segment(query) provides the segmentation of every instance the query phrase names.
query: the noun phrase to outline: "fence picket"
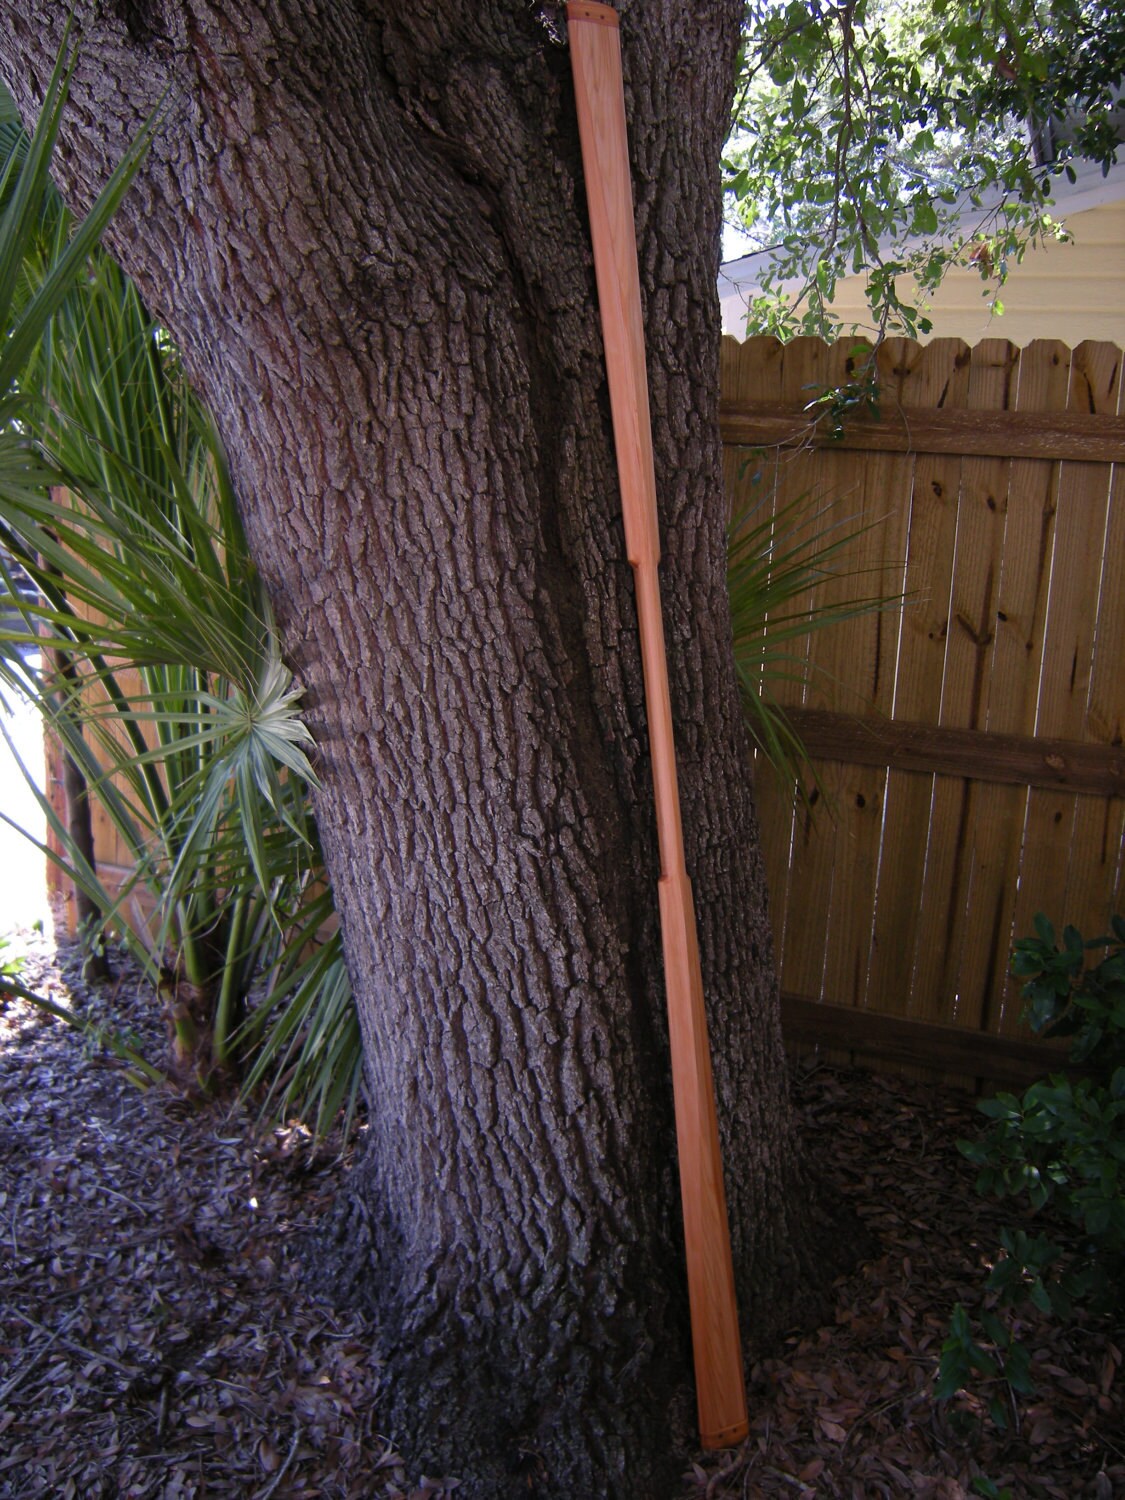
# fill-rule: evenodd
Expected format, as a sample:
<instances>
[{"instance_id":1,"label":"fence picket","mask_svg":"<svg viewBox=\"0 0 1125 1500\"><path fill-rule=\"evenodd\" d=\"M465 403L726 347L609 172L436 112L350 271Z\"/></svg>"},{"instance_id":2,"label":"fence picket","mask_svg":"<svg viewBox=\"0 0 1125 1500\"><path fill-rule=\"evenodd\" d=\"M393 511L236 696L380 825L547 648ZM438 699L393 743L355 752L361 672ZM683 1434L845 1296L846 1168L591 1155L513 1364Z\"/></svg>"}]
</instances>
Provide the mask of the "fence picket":
<instances>
[{"instance_id":1,"label":"fence picket","mask_svg":"<svg viewBox=\"0 0 1125 1500\"><path fill-rule=\"evenodd\" d=\"M833 852L826 840L815 835L815 820L804 807L794 810L790 843L785 927L780 942L782 986L819 999L823 989L828 913L830 909L834 874ZM779 390L782 400L796 408L805 408L824 390L850 379L846 353L840 345L830 346L810 338L798 338L784 346ZM776 516L801 495L813 496L819 505L821 497L831 490L835 456L820 447L806 444L779 461L774 504ZM835 800L839 790L833 768L818 766L821 788L805 787L814 803ZM797 681L777 684L776 695L781 704L803 704L810 689ZM795 658L808 660L813 650L814 633L793 641L789 650ZM793 609L801 608L801 600L794 600ZM816 602L810 593L807 603Z\"/></svg>"},{"instance_id":2,"label":"fence picket","mask_svg":"<svg viewBox=\"0 0 1125 1500\"><path fill-rule=\"evenodd\" d=\"M1081 740L1085 735L1098 603L1097 594L1109 499L1110 467L1065 461L1059 465L1059 489L1052 546L1035 733ZM1073 842L1076 822L1089 831L1105 810L1079 809L1080 799L1071 794L1035 789L1029 793L1016 922L1021 931L1028 930L1036 911L1042 909L1055 920L1087 925L1088 914L1070 907L1067 898L1069 876L1076 863ZM1104 346L1084 345L1073 355L1068 400L1069 411L1117 410L1119 357ZM1076 861L1090 861L1092 851L1084 849ZM1088 884L1075 867L1076 887Z\"/></svg>"},{"instance_id":3,"label":"fence picket","mask_svg":"<svg viewBox=\"0 0 1125 1500\"><path fill-rule=\"evenodd\" d=\"M1125 671L1125 474L1119 463L1110 472L1098 465L1103 480L1091 495L1091 505L1096 507L1104 493L1106 524L1099 556L1090 558L1096 568L1086 580L1089 600L1096 601L1092 618L1088 685L1079 735L1088 741L1120 744L1123 713L1121 684ZM1070 845L1071 855L1062 910L1091 936L1090 917L1112 905L1115 893L1120 893L1122 852L1125 841L1125 797L1098 798L1076 798ZM1072 409L1111 412L1125 410L1125 380L1122 375L1121 354L1113 345L1085 342L1074 351L1077 377L1071 384Z\"/></svg>"},{"instance_id":4,"label":"fence picket","mask_svg":"<svg viewBox=\"0 0 1125 1500\"><path fill-rule=\"evenodd\" d=\"M916 722L937 722L940 706L957 515L959 460L948 455L915 455L909 490L899 501L908 511L905 584L907 599L902 618L892 711L895 718ZM916 965L923 965L918 987L924 989L927 954L920 954L914 925L932 876L928 863L940 854L931 837L934 776L891 769L888 776L868 994L868 1007L899 1014L914 1014ZM963 407L968 402L969 350L959 341L941 340L909 356L901 349L894 368L896 401L903 407Z\"/></svg>"},{"instance_id":5,"label":"fence picket","mask_svg":"<svg viewBox=\"0 0 1125 1500\"><path fill-rule=\"evenodd\" d=\"M989 566L996 571L995 606L987 625L990 641L980 725L993 732L1030 732L1033 726L1036 683L1026 668L1027 646L1046 595L1042 542L1046 521L1053 509L1057 476L1054 464L1012 458L1003 465L1005 489L991 497L997 506ZM961 898L962 934L949 984L972 1008L963 1012L966 1025L974 1013L978 1029L1016 1032L1020 1008L1006 965L1013 925L1027 798L1027 789L977 780L968 783L965 867L967 878ZM1020 413L1066 410L1070 355L1065 346L1047 340L1030 344L1020 358L1013 405Z\"/></svg>"},{"instance_id":6,"label":"fence picket","mask_svg":"<svg viewBox=\"0 0 1125 1500\"><path fill-rule=\"evenodd\" d=\"M1007 460L967 457L961 460L939 721L943 726L977 728L983 725L982 705L992 635L1002 522L996 496L1007 490ZM918 918L912 1014L937 1021L952 1013L958 1024L977 1027L981 997L972 990L958 991L957 980L972 873L971 859L972 781L941 774L935 778L926 879ZM979 344L972 352L967 400L973 410L1002 411L1012 406L1018 354L1007 342L992 339Z\"/></svg>"}]
</instances>

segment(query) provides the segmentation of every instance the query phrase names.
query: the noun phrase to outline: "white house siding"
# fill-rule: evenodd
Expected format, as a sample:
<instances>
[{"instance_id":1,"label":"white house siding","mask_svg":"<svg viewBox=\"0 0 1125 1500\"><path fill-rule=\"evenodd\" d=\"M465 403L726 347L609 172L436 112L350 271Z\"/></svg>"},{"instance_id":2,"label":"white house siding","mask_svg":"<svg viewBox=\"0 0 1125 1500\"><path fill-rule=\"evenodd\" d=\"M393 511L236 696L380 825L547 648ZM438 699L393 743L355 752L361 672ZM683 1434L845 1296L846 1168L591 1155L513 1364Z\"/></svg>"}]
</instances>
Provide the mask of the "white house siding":
<instances>
[{"instance_id":1,"label":"white house siding","mask_svg":"<svg viewBox=\"0 0 1125 1500\"><path fill-rule=\"evenodd\" d=\"M1125 347L1125 198L1064 216L1060 211L1072 240L1067 243L1052 242L1029 250L999 293L1005 310L1000 317L992 314L978 274L960 270L948 274L929 310L934 326L928 338L960 337L972 346L983 338L1000 337L1022 347L1038 338L1058 338L1072 347L1087 339L1105 340ZM720 281L724 331L745 338L746 292L748 281L738 275L740 263L734 262ZM870 329L870 315L864 298L862 277L850 277L838 284L833 306L844 325L859 324L862 332Z\"/></svg>"}]
</instances>

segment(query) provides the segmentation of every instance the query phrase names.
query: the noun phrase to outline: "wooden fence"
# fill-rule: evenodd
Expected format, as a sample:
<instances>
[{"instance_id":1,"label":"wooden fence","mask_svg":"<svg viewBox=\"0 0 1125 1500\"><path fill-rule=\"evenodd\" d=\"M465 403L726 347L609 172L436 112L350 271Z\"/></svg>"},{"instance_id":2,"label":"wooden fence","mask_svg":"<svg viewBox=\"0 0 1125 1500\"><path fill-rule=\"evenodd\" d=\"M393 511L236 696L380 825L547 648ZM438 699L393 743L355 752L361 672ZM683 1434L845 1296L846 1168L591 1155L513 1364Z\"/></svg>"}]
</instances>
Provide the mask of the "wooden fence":
<instances>
[{"instance_id":1,"label":"wooden fence","mask_svg":"<svg viewBox=\"0 0 1125 1500\"><path fill-rule=\"evenodd\" d=\"M887 343L878 352L879 409L843 416L839 435L806 409L821 392L848 384L862 369L863 353L853 345L725 339L722 417L730 501L780 508L805 491L861 532L840 567L868 572L833 582L826 596L905 590L902 610L862 616L809 636L802 652L813 668L806 688L777 687L814 759L819 786L813 814L798 810L766 770L758 774L759 806L789 1038L793 1045L900 1067L922 1064L957 1079L1017 1079L1042 1069L1040 1045L1018 1042L1020 1001L1006 968L1012 938L1030 931L1037 910L1093 936L1121 906L1125 815L1125 421L1120 352L1110 345L1035 343L1022 353L1005 342ZM112 889L126 878L128 857L103 812L94 810L99 867ZM57 810L65 817L57 765L50 779ZM143 901L128 917L144 923Z\"/></svg>"},{"instance_id":2,"label":"wooden fence","mask_svg":"<svg viewBox=\"0 0 1125 1500\"><path fill-rule=\"evenodd\" d=\"M88 797L89 816L98 876L107 893L116 900L132 881L134 866L131 850L96 794ZM48 860L46 885L56 927L73 937L78 932L78 899L73 885L53 858ZM72 812L67 795L65 763L61 740L49 732L45 737L46 793L54 814L64 828L68 826ZM152 940L156 931L155 899L142 884L132 887L119 915L133 930ZM139 674L131 669L118 670L119 685L128 693L141 691ZM57 857L65 857L64 846L52 826L47 827L47 847ZM116 788L127 800L131 800L130 789L119 781ZM104 691L87 688L86 693L97 692L99 702L105 702ZM104 765L109 756L99 758Z\"/></svg>"},{"instance_id":3,"label":"wooden fence","mask_svg":"<svg viewBox=\"0 0 1125 1500\"><path fill-rule=\"evenodd\" d=\"M1120 351L1109 344L1037 342L1022 352L1005 342L886 343L877 353L878 409L813 422L810 401L860 374L865 352L852 345L724 339L722 421L731 502L779 508L806 491L863 530L839 567L875 571L831 583L828 595L906 591L902 610L857 617L807 638L808 685L779 685L793 723L812 753L820 788L813 814L797 808L766 770L758 772L759 806L790 1041L903 1063L925 1063L949 1076L1014 1079L1042 1066L1032 1047L1015 1044L1021 1003L1006 966L1012 938L1029 933L1037 910L1095 936L1121 906L1125 820L1125 442Z\"/></svg>"}]
</instances>

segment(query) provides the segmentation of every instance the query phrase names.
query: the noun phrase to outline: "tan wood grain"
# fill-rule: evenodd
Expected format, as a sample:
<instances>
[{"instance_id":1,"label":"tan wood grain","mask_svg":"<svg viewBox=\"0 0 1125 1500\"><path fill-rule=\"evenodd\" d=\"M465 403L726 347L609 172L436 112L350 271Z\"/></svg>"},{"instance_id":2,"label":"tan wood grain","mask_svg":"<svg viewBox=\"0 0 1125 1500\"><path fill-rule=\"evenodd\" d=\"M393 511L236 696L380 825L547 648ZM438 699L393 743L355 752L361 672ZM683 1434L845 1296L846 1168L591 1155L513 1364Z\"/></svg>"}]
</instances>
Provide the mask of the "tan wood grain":
<instances>
[{"instance_id":1,"label":"tan wood grain","mask_svg":"<svg viewBox=\"0 0 1125 1500\"><path fill-rule=\"evenodd\" d=\"M834 815L846 793L846 769L834 763L819 763L805 778L805 790L814 810L802 805L794 810L781 955L782 984L800 992L821 994L823 987L836 868ZM851 456L809 446L779 458L776 503L780 550L815 548L815 533L842 514L852 515L859 509L863 480ZM797 338L784 346L778 391L786 402L805 401L852 378L847 351L842 345L829 346L817 339ZM785 649L798 666L791 679L774 683L774 694L785 709L818 700L825 686L815 667L818 633L811 629L788 643ZM787 604L784 612L796 616L816 606L823 591L810 588ZM786 508L799 501L806 508L794 532L794 521L785 519Z\"/></svg>"},{"instance_id":2,"label":"tan wood grain","mask_svg":"<svg viewBox=\"0 0 1125 1500\"><path fill-rule=\"evenodd\" d=\"M969 456L960 462L938 723L952 727L976 727L981 717L997 582L997 494L1007 493L1006 461ZM915 960L910 1015L929 1021L952 1020L975 1029L980 1023L980 994L958 989L958 970L964 943L968 896L972 878L972 782L938 774L933 783L925 876L915 924ZM967 401L974 411L1006 410L1013 402L1018 354L1006 341L988 340L971 352Z\"/></svg>"},{"instance_id":3,"label":"tan wood grain","mask_svg":"<svg viewBox=\"0 0 1125 1500\"><path fill-rule=\"evenodd\" d=\"M962 783L954 869L956 878L950 897L950 941L944 958L943 989L956 999L959 1021L975 1029L986 1029L1005 967L997 952L1008 899L1007 883L1014 889L1021 833L1022 801L1018 793L989 786L973 775ZM962 681L962 703L953 707L954 717L973 729L984 729L990 709L1012 464L1010 460L969 457L964 460L955 591L952 612ZM1018 353L1008 345L997 345L997 359L985 361L970 387L974 407L992 402L1010 409L1028 383ZM1023 358L1038 369L1034 355ZM1064 399L1066 386L1064 367L1061 389Z\"/></svg>"},{"instance_id":4,"label":"tan wood grain","mask_svg":"<svg viewBox=\"0 0 1125 1500\"><path fill-rule=\"evenodd\" d=\"M965 815L964 881L957 898L960 940L950 988L966 1002L980 1030L1018 1031L1021 1006L1008 970L1020 866L1027 793L1014 786L1002 785L978 771L970 773ZM1026 639L1040 613L1046 583L1041 565L1042 541L1052 503L1057 465L1040 459L1019 458L1005 462L1006 491L991 496L997 508L991 515L989 567L997 578L990 618L982 625L989 637L978 725L991 736L1022 731L1034 706L1036 684L1027 667ZM1070 357L1065 345L1042 340L1021 352L1013 394L1019 415L1042 416L1046 422L1066 405ZM1081 760L1081 746L1071 753L1041 744L1043 770ZM970 459L967 466L1000 478L999 460Z\"/></svg>"},{"instance_id":5,"label":"tan wood grain","mask_svg":"<svg viewBox=\"0 0 1125 1500\"><path fill-rule=\"evenodd\" d=\"M949 728L922 722L845 714L829 710L795 709L790 712L791 723L812 755L859 765L884 766L917 774L942 773L988 783L1071 791L1097 797L1125 795L1125 746L1096 744L985 730Z\"/></svg>"},{"instance_id":6,"label":"tan wood grain","mask_svg":"<svg viewBox=\"0 0 1125 1500\"><path fill-rule=\"evenodd\" d=\"M1110 480L1100 572L1095 587L1097 604L1082 735L1087 742L1121 751L1125 720L1125 466L1115 464ZM1080 798L1075 808L1064 908L1078 927L1091 936L1106 929L1109 915L1125 913L1125 788L1098 805ZM1099 411L1112 409L1115 398L1119 414L1125 409L1125 378L1121 366L1121 352L1110 344L1082 344L1074 351L1078 378L1073 384L1074 406L1083 402Z\"/></svg>"},{"instance_id":7,"label":"tan wood grain","mask_svg":"<svg viewBox=\"0 0 1125 1500\"><path fill-rule=\"evenodd\" d=\"M828 914L823 993L857 1007L866 1004L888 769L884 767L851 765L843 782L832 822L834 871L831 902ZM901 589L906 551L906 525L912 466L908 455L874 454L866 459L856 521L861 529L839 565L846 575L839 581L839 601L844 606L857 597L892 593ZM892 713L902 611L895 608L856 616L813 635L813 657L826 700L838 708L886 717Z\"/></svg>"}]
</instances>

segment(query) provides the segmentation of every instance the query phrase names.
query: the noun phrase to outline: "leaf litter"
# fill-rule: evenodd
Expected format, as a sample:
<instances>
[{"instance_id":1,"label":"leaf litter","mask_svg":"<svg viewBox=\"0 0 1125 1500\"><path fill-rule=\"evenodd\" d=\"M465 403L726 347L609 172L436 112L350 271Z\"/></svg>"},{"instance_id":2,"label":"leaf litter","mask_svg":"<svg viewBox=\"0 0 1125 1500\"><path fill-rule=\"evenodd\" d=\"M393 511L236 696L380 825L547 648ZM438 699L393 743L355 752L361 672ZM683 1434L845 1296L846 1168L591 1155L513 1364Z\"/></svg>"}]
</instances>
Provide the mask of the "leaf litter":
<instances>
[{"instance_id":1,"label":"leaf litter","mask_svg":"<svg viewBox=\"0 0 1125 1500\"><path fill-rule=\"evenodd\" d=\"M443 1500L461 1489L456 1478L415 1475L379 1430L380 1369L373 1355L374 1331L359 1313L339 1314L313 1298L294 1246L331 1205L350 1158L337 1139L315 1146L300 1128L268 1129L228 1103L189 1103L168 1090L140 1091L78 1033L9 997L0 1008L0 1500L195 1500L203 1496L277 1500ZM724 1500L904 1497L955 1500L980 1494L1065 1500L1125 1498L1125 1335L1103 1323L1050 1324L1033 1314L1021 1328L1037 1390L998 1432L978 1392L937 1404L932 1393L941 1344L955 1302L974 1308L1010 1208L978 1199L955 1141L975 1132L979 1118L963 1092L819 1066L800 1074L794 1085L806 1138L871 1235L878 1252L837 1283L833 1320L798 1334L748 1368L751 1435L739 1449L702 1457L686 1472L681 1496ZM82 983L78 958L31 939L24 983L97 1023L130 1028L141 1052L159 1055L160 1024L135 971L119 959L119 980L107 989Z\"/></svg>"},{"instance_id":2,"label":"leaf litter","mask_svg":"<svg viewBox=\"0 0 1125 1500\"><path fill-rule=\"evenodd\" d=\"M10 997L0 1011L0 1498L71 1500L189 1500L207 1495L273 1500L419 1500L453 1494L453 1481L409 1480L403 1462L378 1431L380 1380L372 1330L359 1315L335 1313L310 1295L293 1247L330 1204L347 1163L337 1140L315 1148L302 1130L258 1128L252 1116L219 1102L198 1104L159 1088L141 1092L73 1030ZM130 1026L143 1053L160 1056L162 1029L135 971L118 959L119 982L109 992L82 984L78 959L55 956L44 946L30 951L22 982L100 1025Z\"/></svg>"},{"instance_id":3,"label":"leaf litter","mask_svg":"<svg viewBox=\"0 0 1125 1500\"><path fill-rule=\"evenodd\" d=\"M946 1404L933 1396L941 1348L955 1304L980 1307L984 1279L998 1252L1000 1228L1017 1220L1016 1205L977 1197L974 1171L955 1144L978 1133L983 1119L965 1092L888 1076L821 1066L800 1074L793 1083L808 1145L867 1230L878 1252L836 1283L834 1321L792 1336L781 1351L752 1362L747 1376L751 1434L741 1448L694 1466L685 1479L688 1494L726 1500L754 1500L758 1497L959 1500L976 1495L1104 1500L1125 1497L1125 1333L1105 1320L1077 1319L1068 1326L1022 1312L1017 1336L1030 1350L1035 1396L1008 1408L1008 1428L999 1431L987 1417L987 1390L963 1391Z\"/></svg>"}]
</instances>

